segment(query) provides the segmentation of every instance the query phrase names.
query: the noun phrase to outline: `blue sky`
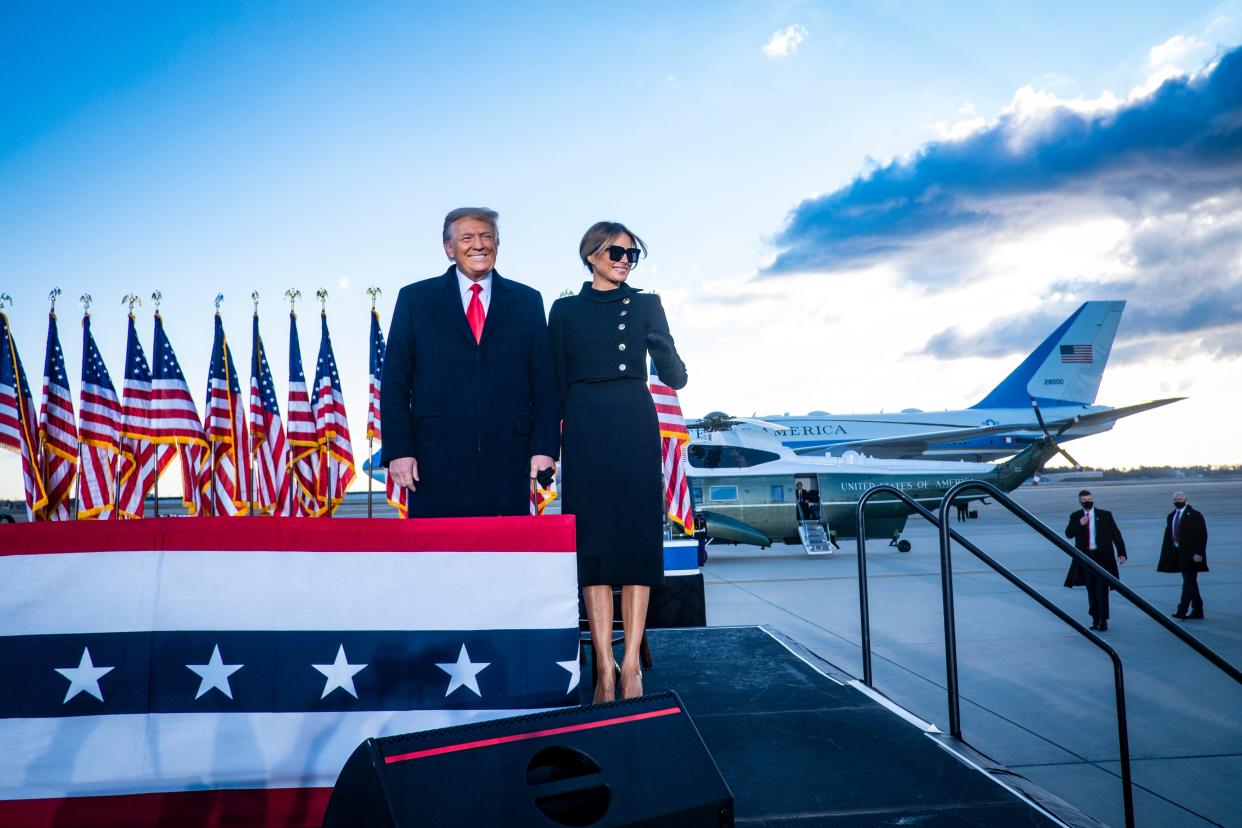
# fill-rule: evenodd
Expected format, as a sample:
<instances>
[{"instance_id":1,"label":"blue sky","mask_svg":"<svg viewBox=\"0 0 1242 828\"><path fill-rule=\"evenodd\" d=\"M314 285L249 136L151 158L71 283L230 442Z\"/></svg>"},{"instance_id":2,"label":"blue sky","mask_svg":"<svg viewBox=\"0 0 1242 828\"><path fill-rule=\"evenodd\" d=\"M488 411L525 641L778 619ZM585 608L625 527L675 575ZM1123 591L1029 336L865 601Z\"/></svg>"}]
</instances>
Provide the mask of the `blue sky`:
<instances>
[{"instance_id":1,"label":"blue sky","mask_svg":"<svg viewBox=\"0 0 1242 828\"><path fill-rule=\"evenodd\" d=\"M1242 38L1242 3L755 3L604 5L566 4L3 4L0 16L0 289L13 295L13 330L28 371L41 367L48 289L62 287L62 330L74 389L80 368L77 295L95 295L95 335L115 375L124 351L123 293L162 290L168 330L196 396L205 388L214 295L225 293L225 325L239 363L249 359L249 292L259 289L265 341L274 367L286 364L285 288L330 289L329 313L356 440L362 441L366 378L367 285L380 285L383 320L400 285L444 270L438 235L443 212L462 204L483 204L501 211L500 271L540 288L548 301L583 280L574 250L592 221L611 217L631 224L653 248L633 282L662 292L692 377L683 399L687 411L792 412L958 407L972 403L1084 297L1130 300L1100 401L1116 405L1179 392L1192 400L1124 423L1075 452L1089 464L1242 462L1242 441L1235 427L1242 347L1228 311L1238 299L1236 227L1242 215L1233 158L1189 150L1184 164L1149 161L1167 179L1194 170L1212 189L1170 188L1152 176L1077 178L1062 185L983 193L951 188L987 160L980 146L1049 147L1049 130L1072 113L1089 124L1149 106L1167 77L1199 90ZM812 227L850 231L829 207L903 174L924 173L923 194L949 192L991 222L910 235L896 216L881 216L873 232L886 243L864 261L843 261ZM313 298L302 305L304 359L317 348ZM17 491L16 463L0 457L0 496ZM1201 308L1170 315L1163 289ZM919 164L947 155L958 158L957 173ZM1240 105L1229 86L1220 110ZM1029 179L1021 150L1009 159ZM1131 169L1114 154L1106 169Z\"/></svg>"}]
</instances>

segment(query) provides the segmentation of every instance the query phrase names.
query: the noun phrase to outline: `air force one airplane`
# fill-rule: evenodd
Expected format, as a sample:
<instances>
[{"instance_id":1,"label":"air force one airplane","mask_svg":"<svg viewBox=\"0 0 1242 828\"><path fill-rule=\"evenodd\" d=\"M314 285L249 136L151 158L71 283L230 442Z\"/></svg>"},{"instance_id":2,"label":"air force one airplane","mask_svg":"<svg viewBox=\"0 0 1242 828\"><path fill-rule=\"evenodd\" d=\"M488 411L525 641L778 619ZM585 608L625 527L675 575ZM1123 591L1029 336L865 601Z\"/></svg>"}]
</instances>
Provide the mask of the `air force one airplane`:
<instances>
[{"instance_id":1,"label":"air force one airplane","mask_svg":"<svg viewBox=\"0 0 1242 828\"><path fill-rule=\"evenodd\" d=\"M984 461L1014 455L1054 431L1058 443L1110 430L1118 419L1184 399L1179 397L1154 400L1117 408L1094 404L1124 307L1125 301L1090 301L1083 304L1050 335L1019 366L979 402L968 409L929 413L910 408L897 413L831 415L822 411L803 416L774 415L761 417L764 421L786 426L789 430L776 433L781 442L800 454L839 455L851 450L882 458Z\"/></svg>"}]
</instances>

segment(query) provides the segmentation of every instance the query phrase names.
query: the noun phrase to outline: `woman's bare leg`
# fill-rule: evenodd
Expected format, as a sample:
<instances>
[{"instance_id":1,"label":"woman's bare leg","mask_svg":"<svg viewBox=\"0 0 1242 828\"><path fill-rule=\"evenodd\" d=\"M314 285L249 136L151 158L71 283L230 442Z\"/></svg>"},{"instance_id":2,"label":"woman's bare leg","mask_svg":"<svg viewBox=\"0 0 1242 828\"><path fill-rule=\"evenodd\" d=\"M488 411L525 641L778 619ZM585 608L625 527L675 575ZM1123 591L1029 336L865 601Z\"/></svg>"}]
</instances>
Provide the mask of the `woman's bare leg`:
<instances>
[{"instance_id":1,"label":"woman's bare leg","mask_svg":"<svg viewBox=\"0 0 1242 828\"><path fill-rule=\"evenodd\" d=\"M622 589L622 614L624 630L624 652L621 668L621 698L634 698L643 695L642 677L640 663L640 647L645 631L646 618L651 587L642 585L625 585Z\"/></svg>"},{"instance_id":2,"label":"woman's bare leg","mask_svg":"<svg viewBox=\"0 0 1242 828\"><path fill-rule=\"evenodd\" d=\"M596 679L594 699L596 703L615 700L616 695L615 678L615 659L612 647L613 609L613 595L611 585L594 585L581 588L587 614L593 649L593 658L596 670Z\"/></svg>"}]
</instances>

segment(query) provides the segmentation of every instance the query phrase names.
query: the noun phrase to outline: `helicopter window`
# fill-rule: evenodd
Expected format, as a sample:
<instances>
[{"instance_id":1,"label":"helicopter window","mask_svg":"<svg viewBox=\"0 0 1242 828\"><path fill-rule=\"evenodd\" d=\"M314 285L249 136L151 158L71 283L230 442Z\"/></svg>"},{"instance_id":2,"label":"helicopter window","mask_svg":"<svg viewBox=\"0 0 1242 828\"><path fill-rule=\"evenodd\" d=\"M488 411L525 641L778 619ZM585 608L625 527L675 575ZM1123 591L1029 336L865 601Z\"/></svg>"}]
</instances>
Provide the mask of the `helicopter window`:
<instances>
[{"instance_id":1,"label":"helicopter window","mask_svg":"<svg viewBox=\"0 0 1242 828\"><path fill-rule=\"evenodd\" d=\"M693 503L701 503L703 500L703 493L701 488L697 487L691 487L691 495Z\"/></svg>"},{"instance_id":2,"label":"helicopter window","mask_svg":"<svg viewBox=\"0 0 1242 828\"><path fill-rule=\"evenodd\" d=\"M710 500L717 501L738 500L738 486L711 486L708 490Z\"/></svg>"},{"instance_id":3,"label":"helicopter window","mask_svg":"<svg viewBox=\"0 0 1242 828\"><path fill-rule=\"evenodd\" d=\"M772 485L770 488L770 501L779 502L784 500L784 490L783 485Z\"/></svg>"},{"instance_id":4,"label":"helicopter window","mask_svg":"<svg viewBox=\"0 0 1242 828\"><path fill-rule=\"evenodd\" d=\"M743 468L779 460L779 455L773 452L747 447L692 444L688 451L688 458L691 466L699 468Z\"/></svg>"}]
</instances>

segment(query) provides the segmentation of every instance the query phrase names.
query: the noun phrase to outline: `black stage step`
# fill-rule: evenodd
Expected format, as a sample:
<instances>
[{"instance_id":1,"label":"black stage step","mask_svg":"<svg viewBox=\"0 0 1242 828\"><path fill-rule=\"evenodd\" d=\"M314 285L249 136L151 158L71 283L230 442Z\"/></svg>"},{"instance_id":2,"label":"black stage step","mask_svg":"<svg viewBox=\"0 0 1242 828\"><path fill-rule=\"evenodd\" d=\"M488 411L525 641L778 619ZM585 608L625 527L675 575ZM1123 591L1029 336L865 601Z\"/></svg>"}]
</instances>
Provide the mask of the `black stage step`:
<instances>
[{"instance_id":1,"label":"black stage step","mask_svg":"<svg viewBox=\"0 0 1242 828\"><path fill-rule=\"evenodd\" d=\"M853 687L837 681L809 665L762 627L652 630L648 634L655 665L643 677L647 693L670 688L679 694L735 797L737 825L806 828L810 826L1052 826L1060 824L979 769L956 757L916 726Z\"/></svg>"}]
</instances>

